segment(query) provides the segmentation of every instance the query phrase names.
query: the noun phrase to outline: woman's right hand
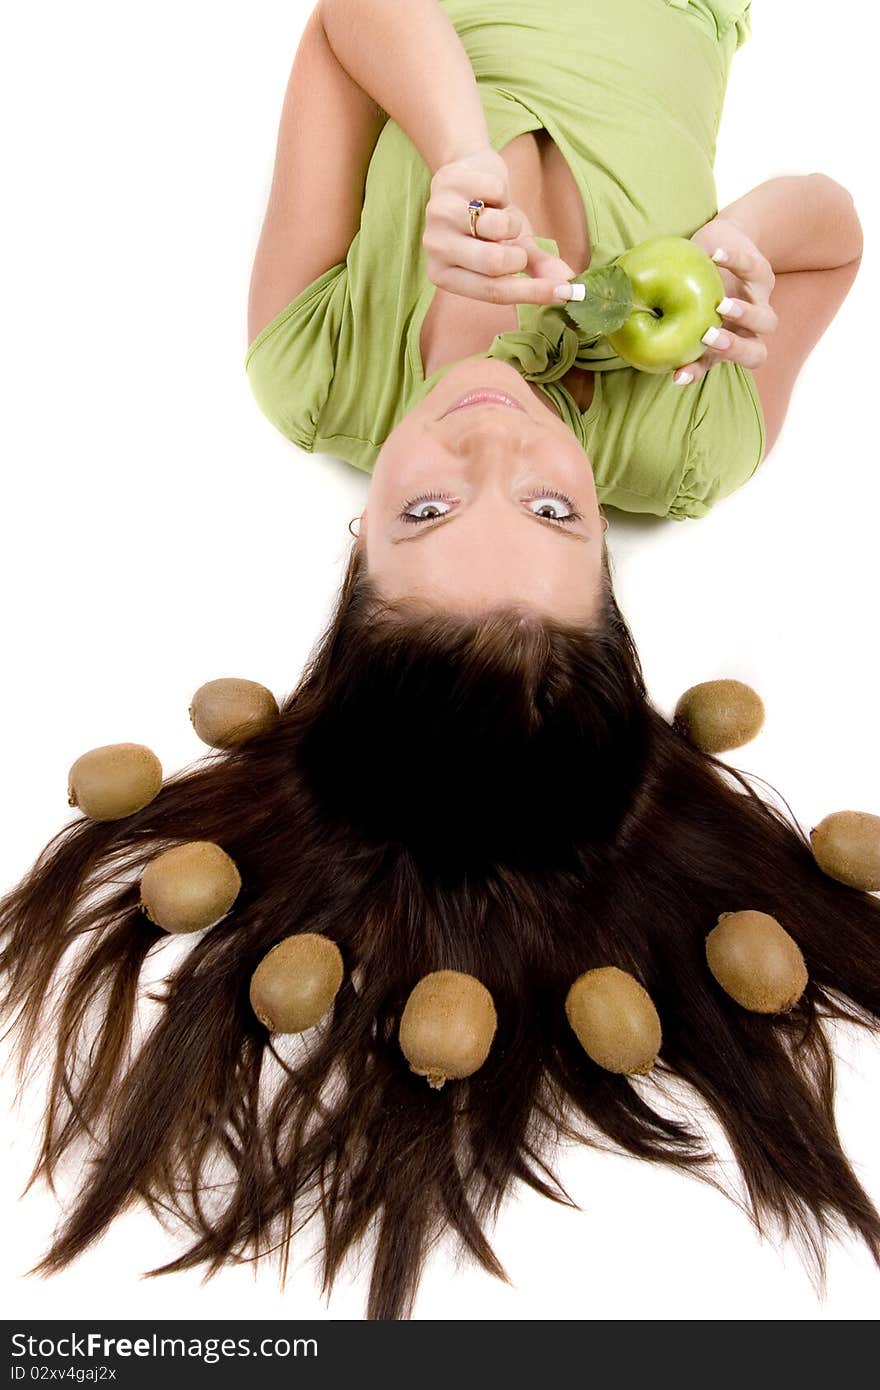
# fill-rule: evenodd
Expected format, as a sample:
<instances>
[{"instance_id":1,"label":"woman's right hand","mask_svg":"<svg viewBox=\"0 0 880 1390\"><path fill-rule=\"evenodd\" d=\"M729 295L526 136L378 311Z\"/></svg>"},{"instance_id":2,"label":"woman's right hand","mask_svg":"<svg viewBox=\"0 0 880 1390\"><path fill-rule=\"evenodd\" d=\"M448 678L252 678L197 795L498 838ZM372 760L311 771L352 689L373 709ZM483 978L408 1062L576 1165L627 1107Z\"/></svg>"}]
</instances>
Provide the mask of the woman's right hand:
<instances>
[{"instance_id":1,"label":"woman's right hand","mask_svg":"<svg viewBox=\"0 0 880 1390\"><path fill-rule=\"evenodd\" d=\"M531 303L560 304L554 293L555 286L572 278L576 273L567 263L539 247L526 214L510 201L509 172L502 156L489 146L439 167L432 178L422 243L427 253L429 279L439 288L458 295L497 304ZM486 206L477 219L477 237L470 234L468 203L473 198L481 198Z\"/></svg>"},{"instance_id":2,"label":"woman's right hand","mask_svg":"<svg viewBox=\"0 0 880 1390\"><path fill-rule=\"evenodd\" d=\"M727 360L753 370L763 365L768 356L767 339L778 327L778 315L769 301L776 282L771 264L747 233L731 218L718 214L689 238L714 260L720 250L724 257L717 263L725 293L718 310L725 322L722 328L707 330L713 339L701 356L675 371L673 379L678 386L698 382L718 361Z\"/></svg>"}]
</instances>

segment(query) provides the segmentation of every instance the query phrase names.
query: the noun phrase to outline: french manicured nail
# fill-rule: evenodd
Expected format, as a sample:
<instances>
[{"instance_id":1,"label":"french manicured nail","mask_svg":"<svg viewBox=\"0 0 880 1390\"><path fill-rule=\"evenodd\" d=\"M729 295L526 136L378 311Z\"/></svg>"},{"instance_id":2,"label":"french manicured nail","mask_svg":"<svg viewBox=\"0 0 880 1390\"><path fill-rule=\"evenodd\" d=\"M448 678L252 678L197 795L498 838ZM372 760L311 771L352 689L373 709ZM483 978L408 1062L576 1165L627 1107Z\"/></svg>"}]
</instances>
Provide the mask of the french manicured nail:
<instances>
[{"instance_id":1,"label":"french manicured nail","mask_svg":"<svg viewBox=\"0 0 880 1390\"><path fill-rule=\"evenodd\" d=\"M586 286L582 283L575 283L573 284L565 284L559 285L554 288L554 293L555 297L561 300L570 300L581 301L585 299L586 293Z\"/></svg>"},{"instance_id":2,"label":"french manicured nail","mask_svg":"<svg viewBox=\"0 0 880 1390\"><path fill-rule=\"evenodd\" d=\"M726 348L730 342L730 336L722 330L712 325L704 334L701 341L707 345L716 347L720 349Z\"/></svg>"},{"instance_id":3,"label":"french manicured nail","mask_svg":"<svg viewBox=\"0 0 880 1390\"><path fill-rule=\"evenodd\" d=\"M687 384L693 380L693 373L684 369L679 369L674 375L673 380L674 384Z\"/></svg>"},{"instance_id":4,"label":"french manicured nail","mask_svg":"<svg viewBox=\"0 0 880 1390\"><path fill-rule=\"evenodd\" d=\"M724 297L716 307L716 312L723 316L737 318L742 315L742 306L728 297Z\"/></svg>"},{"instance_id":5,"label":"french manicured nail","mask_svg":"<svg viewBox=\"0 0 880 1390\"><path fill-rule=\"evenodd\" d=\"M711 259L716 262L726 262L727 258L727 252L722 248L717 248L712 254Z\"/></svg>"}]
</instances>

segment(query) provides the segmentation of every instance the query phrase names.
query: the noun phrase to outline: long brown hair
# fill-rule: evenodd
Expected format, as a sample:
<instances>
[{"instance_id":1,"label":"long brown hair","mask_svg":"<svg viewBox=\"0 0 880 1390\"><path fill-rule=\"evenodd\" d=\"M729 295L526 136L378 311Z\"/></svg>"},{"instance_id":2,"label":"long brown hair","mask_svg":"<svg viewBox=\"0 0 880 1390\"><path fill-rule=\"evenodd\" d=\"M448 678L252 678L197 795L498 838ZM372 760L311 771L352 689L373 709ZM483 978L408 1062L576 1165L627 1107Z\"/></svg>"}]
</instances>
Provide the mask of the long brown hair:
<instances>
[{"instance_id":1,"label":"long brown hair","mask_svg":"<svg viewBox=\"0 0 880 1390\"><path fill-rule=\"evenodd\" d=\"M0 903L2 1002L25 1078L29 1057L48 1043L55 1054L44 1134L31 1183L83 1144L91 1161L78 1196L37 1271L47 1274L68 1264L136 1197L182 1221L194 1238L182 1255L152 1274L279 1253L284 1278L293 1235L314 1215L324 1222L323 1287L328 1294L345 1253L363 1237L374 1245L367 1318L409 1317L427 1250L450 1227L488 1272L507 1278L484 1233L514 1178L574 1206L547 1162L549 1147L563 1136L677 1166L720 1186L712 1154L686 1112L657 1107L658 1088L674 1076L691 1086L722 1122L745 1181L750 1215L760 1231L777 1221L824 1279L826 1237L847 1226L863 1238L880 1264L880 1218L842 1150L833 1115L834 1066L822 1016L851 1020L876 1031L880 1017L880 901L823 875L793 814L758 793L747 774L693 748L649 702L635 644L614 598L606 556L601 617L585 632L521 611L500 611L478 622L382 602L354 549L334 616L274 728L170 776L151 805L115 823L75 818L49 842L26 877ZM192 838L216 841L235 859L244 885L229 915L199 937L164 981L156 1021L141 1039L135 1033L146 962L167 938L139 909L139 874L159 851ZM487 1061L471 1078L434 1089L410 1070L396 1039L403 1004L418 978L440 967L471 972L492 992L499 1024ZM789 1014L749 1014L721 990L707 968L704 940L722 911L757 908L776 917L800 945L810 973L806 992ZM651 994L663 1024L663 1048L650 1078L615 1075L592 1063L567 1023L563 999L581 971L610 963L632 972ZM298 1038L269 1034L249 1007L249 980L260 959L280 939L308 929L336 940L347 970L330 1016Z\"/></svg>"}]
</instances>

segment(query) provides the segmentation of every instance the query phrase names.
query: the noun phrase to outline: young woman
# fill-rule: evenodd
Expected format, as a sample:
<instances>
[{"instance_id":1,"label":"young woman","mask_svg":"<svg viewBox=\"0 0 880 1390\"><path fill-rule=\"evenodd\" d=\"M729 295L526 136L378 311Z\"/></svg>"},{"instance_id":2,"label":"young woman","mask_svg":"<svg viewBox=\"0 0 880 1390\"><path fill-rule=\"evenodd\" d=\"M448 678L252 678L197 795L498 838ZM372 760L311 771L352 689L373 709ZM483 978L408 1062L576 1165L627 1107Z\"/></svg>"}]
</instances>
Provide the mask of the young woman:
<instances>
[{"instance_id":1,"label":"young woman","mask_svg":"<svg viewBox=\"0 0 880 1390\"><path fill-rule=\"evenodd\" d=\"M388 435L364 433L383 449L336 610L302 677L263 732L169 777L149 804L114 821L75 816L0 904L0 1003L22 1060L49 1045L55 1062L36 1177L52 1178L66 1158L88 1156L81 1188L39 1269L49 1273L78 1257L136 1197L182 1219L193 1241L163 1272L279 1253L285 1269L292 1240L311 1215L324 1223L324 1288L329 1290L348 1250L368 1236L375 1246L367 1317L408 1317L431 1242L446 1229L491 1273L506 1277L485 1233L515 1179L560 1202L571 1201L547 1163L554 1141L565 1136L673 1165L722 1185L687 1095L711 1107L729 1138L759 1230L780 1223L823 1271L826 1236L850 1228L880 1261L880 1218L842 1149L833 1116L833 1060L823 1018L880 1026L880 902L820 870L803 827L756 792L744 774L694 746L651 704L630 632L614 598L591 472L569 427L508 361L458 363ZM463 153L444 123L479 119L453 34L436 5L363 3L322 8L334 41L352 24L351 61L392 62L414 126L457 159ZM339 372L338 350L371 364L363 407L393 417L401 363L383 341L360 340L340 260L348 241L315 247L336 261L325 274L318 259L295 273L339 282L316 317L288 389L288 432L307 446L333 436L356 458L362 441L328 404L339 385L354 409L356 380ZM198 934L164 981L151 1027L140 1030L138 1008L167 935L140 910L140 874L165 849L194 839L216 843L236 862L242 888L226 916ZM690 114L711 124L720 106L720 74L745 17L715 6L617 0L614 6L555 6L568 27L542 49L543 10L532 17L535 70L576 48L592 17L626 11L655 36L654 61L676 92L680 44L705 62L681 77L708 84ZM790 278L804 355L854 270L803 269L803 246L831 265L858 249L847 201L825 179L796 180L803 223L786 250L774 190L750 195L751 231L784 263L773 293ZM469 1076L434 1088L408 1066L399 1029L409 994L425 974L449 969L473 975L491 994L498 1024L486 1060ZM300 52L288 133L314 115L306 150L314 181L364 168L381 118L332 58L322 24L312 20ZM791 1009L762 1013L739 1004L709 971L705 941L722 914L742 909L773 915L801 951L809 979ZM574 978L607 965L628 973L649 993L663 1033L651 1076L614 1072L585 1052L565 1013ZM330 937L342 954L343 978L327 1017L297 1038L268 1029L249 1000L252 975L274 945L306 931ZM714 409L739 411L752 390L741 362L720 359L692 387L665 385L673 414L694 412L687 450ZM311 203L299 203L302 226L275 217L304 192L303 164L277 185L258 263L277 267L276 302L298 291L269 243L304 246L318 217ZM511 296L550 283L496 276L449 230L451 304L465 270ZM473 371L491 370L521 405L444 413ZM406 472L441 465L445 497L399 507ZM480 21L489 4L458 14L474 61L495 72ZM269 353L294 351L283 314L259 344L261 381ZM508 2L491 35L518 37L526 11ZM258 272L254 328L277 307ZM664 146L645 89L642 138ZM407 183L372 192L406 208ZM345 181L325 205L336 216L353 187ZM379 276L359 304L394 294ZM350 197L342 241L358 220ZM781 315L769 354L788 333ZM408 147L390 123L381 138ZM596 108L591 129L613 120Z\"/></svg>"},{"instance_id":2,"label":"young woman","mask_svg":"<svg viewBox=\"0 0 880 1390\"><path fill-rule=\"evenodd\" d=\"M539 6L528 0L421 0L403 7L388 0L322 0L306 24L284 103L273 184L252 275L247 366L255 397L271 420L301 448L335 454L373 474L363 521L370 570L388 595L421 593L438 605L470 610L498 601L527 600L561 616L587 618L597 602L603 504L680 519L699 516L750 477L778 437L797 372L833 318L856 275L862 246L859 220L846 189L820 173L771 179L719 211L712 170L730 58L749 33L749 0L572 0ZM722 250L725 327L685 371L650 375L625 365L604 340L583 343L554 294L555 286L649 238L670 233L694 239L709 255ZM484 201L472 232L469 201Z\"/></svg>"}]
</instances>

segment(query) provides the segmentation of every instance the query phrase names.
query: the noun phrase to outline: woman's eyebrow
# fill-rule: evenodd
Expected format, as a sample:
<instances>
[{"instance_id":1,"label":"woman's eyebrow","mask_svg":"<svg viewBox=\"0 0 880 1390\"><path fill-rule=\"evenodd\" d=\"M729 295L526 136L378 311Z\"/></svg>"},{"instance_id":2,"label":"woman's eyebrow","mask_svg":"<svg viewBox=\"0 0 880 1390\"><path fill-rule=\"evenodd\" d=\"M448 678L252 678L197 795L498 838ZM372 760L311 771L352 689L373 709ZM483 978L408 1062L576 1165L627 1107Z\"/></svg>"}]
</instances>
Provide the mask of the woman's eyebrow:
<instances>
[{"instance_id":1,"label":"woman's eyebrow","mask_svg":"<svg viewBox=\"0 0 880 1390\"><path fill-rule=\"evenodd\" d=\"M429 524L424 524L415 530L414 534L390 538L392 544L408 543L422 539L425 535L451 523L460 515L460 511L451 511L440 519ZM589 543L591 537L566 528L558 523L537 513L528 511L524 514L542 525L550 528L563 538L584 543Z\"/></svg>"}]
</instances>

